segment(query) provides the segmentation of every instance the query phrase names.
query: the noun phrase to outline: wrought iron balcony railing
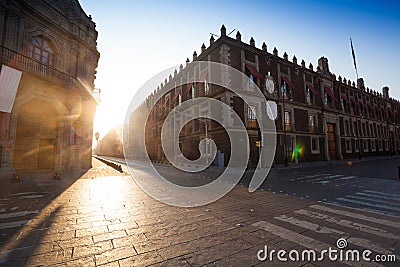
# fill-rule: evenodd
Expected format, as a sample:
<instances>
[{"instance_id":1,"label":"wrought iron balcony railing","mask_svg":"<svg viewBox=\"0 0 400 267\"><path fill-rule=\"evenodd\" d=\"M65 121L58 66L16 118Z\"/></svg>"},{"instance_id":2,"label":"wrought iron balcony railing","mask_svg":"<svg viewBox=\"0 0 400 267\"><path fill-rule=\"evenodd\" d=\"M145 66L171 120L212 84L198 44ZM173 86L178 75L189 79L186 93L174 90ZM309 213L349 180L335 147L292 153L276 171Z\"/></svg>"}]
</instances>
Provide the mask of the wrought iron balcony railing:
<instances>
[{"instance_id":1,"label":"wrought iron balcony railing","mask_svg":"<svg viewBox=\"0 0 400 267\"><path fill-rule=\"evenodd\" d=\"M0 46L0 61L1 63L9 66L24 72L32 74L39 77L61 85L68 88L72 88L76 87L81 88L82 86L80 82L74 77L64 72L58 70L33 59L13 50L6 47Z\"/></svg>"}]
</instances>

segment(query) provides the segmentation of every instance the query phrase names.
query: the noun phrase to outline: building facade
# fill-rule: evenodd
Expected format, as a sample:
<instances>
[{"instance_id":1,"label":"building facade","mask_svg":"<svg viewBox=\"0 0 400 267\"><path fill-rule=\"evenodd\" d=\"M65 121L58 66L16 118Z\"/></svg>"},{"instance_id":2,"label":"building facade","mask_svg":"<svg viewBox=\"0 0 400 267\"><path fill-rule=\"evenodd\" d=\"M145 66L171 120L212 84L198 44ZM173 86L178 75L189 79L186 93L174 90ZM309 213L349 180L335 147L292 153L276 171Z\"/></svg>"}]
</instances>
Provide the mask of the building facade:
<instances>
[{"instance_id":1,"label":"building facade","mask_svg":"<svg viewBox=\"0 0 400 267\"><path fill-rule=\"evenodd\" d=\"M4 109L4 98L2 111L0 113L0 174L56 170L85 169L91 167L91 154L93 122L97 102L93 96L95 74L100 54L97 49L97 32L92 18L85 13L77 0L42 0L36 1L21 0L17 1L0 1L0 59L1 63L0 92L8 97L9 110Z\"/></svg>"},{"instance_id":2,"label":"building facade","mask_svg":"<svg viewBox=\"0 0 400 267\"><path fill-rule=\"evenodd\" d=\"M276 47L270 54L264 42L261 49L255 47L255 42L252 37L249 44L242 42L240 32L236 33L236 39L226 35L226 29L222 25L220 37L216 40L211 36L209 48L202 44L200 56L194 51L193 61L209 61L225 64L238 70L247 75L250 81L243 83L243 92L250 92L255 84L259 87L267 100L271 100L277 103L277 116L275 122L277 135L275 163L316 161L400 154L400 105L399 101L389 97L389 89L386 85L380 93L365 86L363 78L359 78L356 83L336 75L329 70L328 58L320 57L316 69L311 63L307 66L303 59L300 64L294 55L291 61L285 52L281 58ZM156 90L131 114L128 150L140 150L136 141L140 136L140 125L145 124L144 138L146 139L146 149L152 161L167 162L161 146L161 130L164 121L169 112L183 101L200 96L205 96L217 99L230 106L239 116L246 127L250 143L250 156L249 165L254 166L258 163L260 140L260 134L256 120L261 108L255 99L253 104L247 105L240 97L228 90L214 84L207 84L207 73L200 69L193 71L188 58L185 68L182 66ZM230 146L229 139L221 126L210 120L194 120L184 126L179 138L179 145L184 155L191 160L199 157L198 145L200 140L206 137L213 139L217 145L217 159L213 164L222 165L220 154L225 167L230 158ZM158 95L164 87L183 80L187 83L162 96ZM189 76L196 77L205 82L189 83ZM229 77L229 73L223 73L221 79ZM154 99L158 100L153 109L149 109L153 104ZM197 113L207 112L207 107L203 110L199 109ZM148 117L146 123L141 121Z\"/></svg>"}]
</instances>

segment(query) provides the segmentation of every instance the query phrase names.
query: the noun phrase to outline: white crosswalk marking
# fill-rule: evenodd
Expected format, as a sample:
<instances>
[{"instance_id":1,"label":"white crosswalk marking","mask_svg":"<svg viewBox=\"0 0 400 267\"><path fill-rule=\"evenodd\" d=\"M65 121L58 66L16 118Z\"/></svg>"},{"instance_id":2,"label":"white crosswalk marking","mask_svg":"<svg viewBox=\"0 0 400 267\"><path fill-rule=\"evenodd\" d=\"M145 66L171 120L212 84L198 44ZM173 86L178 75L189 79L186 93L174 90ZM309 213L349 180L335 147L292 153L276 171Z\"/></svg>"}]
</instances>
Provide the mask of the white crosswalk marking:
<instances>
[{"instance_id":1,"label":"white crosswalk marking","mask_svg":"<svg viewBox=\"0 0 400 267\"><path fill-rule=\"evenodd\" d=\"M306 208L296 210L289 213L275 216L269 221L264 220L257 222L252 225L279 237L309 249L319 252L330 247L337 249L335 244L327 245L327 238L336 240L343 238L352 246L345 249L353 249L358 248L358 251L368 250L373 251L373 255L392 255L399 261L400 257L393 246L400 238L399 230L400 222L396 216L386 216L383 219L380 214L363 210L359 210L346 206L334 205L326 203L324 204L312 205ZM369 262L341 261L340 264L345 264L355 266L383 266L376 262ZM371 239L370 235L376 236Z\"/></svg>"},{"instance_id":2,"label":"white crosswalk marking","mask_svg":"<svg viewBox=\"0 0 400 267\"><path fill-rule=\"evenodd\" d=\"M343 215L347 217L349 217L367 221L383 225L392 226L390 227L400 228L400 222L396 221L391 221L383 219L363 215L363 214L356 213L348 211L341 209L340 210L331 208L326 206L318 205L313 205L309 207L311 208L336 214Z\"/></svg>"},{"instance_id":3,"label":"white crosswalk marking","mask_svg":"<svg viewBox=\"0 0 400 267\"><path fill-rule=\"evenodd\" d=\"M312 250L317 251L321 251L326 250L331 246L325 243L295 232L265 221L260 221L251 225L254 226L273 234L292 242ZM359 262L343 261L340 263L352 266L382 266L380 265L374 264L367 262Z\"/></svg>"},{"instance_id":4,"label":"white crosswalk marking","mask_svg":"<svg viewBox=\"0 0 400 267\"><path fill-rule=\"evenodd\" d=\"M374 193L379 195L388 196L395 197L399 197L399 194L395 194L383 193L378 191L368 190L364 190L364 192Z\"/></svg>"},{"instance_id":5,"label":"white crosswalk marking","mask_svg":"<svg viewBox=\"0 0 400 267\"><path fill-rule=\"evenodd\" d=\"M374 227L364 224L343 219L338 218L333 216L307 210L301 209L299 210L294 211L295 213L310 217L311 218L321 220L349 228L354 229L371 234L378 236L383 237L390 239L396 239L394 240L400 239L400 236L389 232L383 229L378 228Z\"/></svg>"},{"instance_id":6,"label":"white crosswalk marking","mask_svg":"<svg viewBox=\"0 0 400 267\"><path fill-rule=\"evenodd\" d=\"M359 176L350 175L336 174L328 174L330 173L325 174L321 173L323 174L310 175L302 176L292 179L291 180L291 181L306 182L321 184L340 184L340 186L355 183L359 183Z\"/></svg>"},{"instance_id":7,"label":"white crosswalk marking","mask_svg":"<svg viewBox=\"0 0 400 267\"><path fill-rule=\"evenodd\" d=\"M356 204L361 204L361 205L374 207L380 209L384 209L396 211L400 212L400 208L398 208L386 205L379 204L375 204L363 201L354 200L345 198L336 198L336 200L341 201L348 202Z\"/></svg>"},{"instance_id":8,"label":"white crosswalk marking","mask_svg":"<svg viewBox=\"0 0 400 267\"><path fill-rule=\"evenodd\" d=\"M368 197L361 196L355 195L347 195L346 198L350 198L360 200L370 201L374 202L381 203L397 207L400 207L400 202L398 203L396 203L392 201L387 200L375 199Z\"/></svg>"},{"instance_id":9,"label":"white crosswalk marking","mask_svg":"<svg viewBox=\"0 0 400 267\"><path fill-rule=\"evenodd\" d=\"M391 200L395 200L400 201L400 198L390 197L385 196L381 195L374 194L368 193L364 193L365 191L364 192L360 192L354 193L357 195L366 196L374 198L386 199Z\"/></svg>"},{"instance_id":10,"label":"white crosswalk marking","mask_svg":"<svg viewBox=\"0 0 400 267\"><path fill-rule=\"evenodd\" d=\"M319 234L328 234L336 239L343 238L347 235L345 232L335 229L318 225L320 224L313 223L284 215L274 217L275 219L295 225L305 229L313 231ZM369 249L379 253L388 255L393 253L393 251L388 250L378 245L374 244L368 240L363 238L352 237L348 237L344 239L346 239L348 243L356 245L365 249ZM398 256L399 261L400 260L400 256Z\"/></svg>"},{"instance_id":11,"label":"white crosswalk marking","mask_svg":"<svg viewBox=\"0 0 400 267\"><path fill-rule=\"evenodd\" d=\"M400 200L399 195L371 190L364 190L350 195L347 195L343 197L339 197L335 199L330 202L331 203L343 204L356 207L368 211L373 211L384 215L399 216L400 214Z\"/></svg>"}]
</instances>

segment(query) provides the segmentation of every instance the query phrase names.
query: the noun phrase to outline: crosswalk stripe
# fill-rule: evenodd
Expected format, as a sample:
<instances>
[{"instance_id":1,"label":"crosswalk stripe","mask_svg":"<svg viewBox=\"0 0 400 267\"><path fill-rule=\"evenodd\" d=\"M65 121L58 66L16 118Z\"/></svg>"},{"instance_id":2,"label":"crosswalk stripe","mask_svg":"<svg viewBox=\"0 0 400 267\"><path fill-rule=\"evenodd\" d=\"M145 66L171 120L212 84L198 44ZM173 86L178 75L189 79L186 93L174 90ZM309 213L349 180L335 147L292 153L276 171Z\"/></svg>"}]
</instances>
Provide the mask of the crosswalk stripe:
<instances>
[{"instance_id":1,"label":"crosswalk stripe","mask_svg":"<svg viewBox=\"0 0 400 267\"><path fill-rule=\"evenodd\" d=\"M383 219L367 216L357 213L340 209L341 210L331 208L326 206L318 205L313 205L309 207L315 209L316 209L328 212L346 216L349 217L363 220L383 225L392 226L390 227L400 228L400 222L395 221L391 221Z\"/></svg>"},{"instance_id":2,"label":"crosswalk stripe","mask_svg":"<svg viewBox=\"0 0 400 267\"><path fill-rule=\"evenodd\" d=\"M325 250L332 246L325 243L306 236L300 234L278 226L265 221L260 221L251 225L254 226L285 239L302 246L315 251L320 251ZM344 264L351 266L377 266L367 262L362 262L362 264L359 262L351 262L343 261Z\"/></svg>"},{"instance_id":3,"label":"crosswalk stripe","mask_svg":"<svg viewBox=\"0 0 400 267\"><path fill-rule=\"evenodd\" d=\"M347 176L340 178L340 180L345 180L357 178L359 176Z\"/></svg>"},{"instance_id":4,"label":"crosswalk stripe","mask_svg":"<svg viewBox=\"0 0 400 267\"><path fill-rule=\"evenodd\" d=\"M341 201L348 202L356 204L360 204L366 206L375 207L380 209L384 209L398 211L400 212L400 208L393 207L385 205L379 204L374 204L363 201L360 201L343 198L336 198L337 201Z\"/></svg>"},{"instance_id":5,"label":"crosswalk stripe","mask_svg":"<svg viewBox=\"0 0 400 267\"><path fill-rule=\"evenodd\" d=\"M364 192L374 193L377 194L386 196L399 197L399 194L398 194L382 193L382 192L370 190L364 190Z\"/></svg>"},{"instance_id":6,"label":"crosswalk stripe","mask_svg":"<svg viewBox=\"0 0 400 267\"><path fill-rule=\"evenodd\" d=\"M328 234L336 239L340 238L344 238L346 234L345 232L335 229L319 225L319 224L309 222L292 217L288 217L284 215L274 217L275 219L295 225L305 229L313 231L320 234ZM374 244L368 240L363 238L350 237L346 238L347 242L358 246L363 248L372 250L379 253L388 255L393 253L393 251L388 250L384 248ZM400 259L400 256L395 256L399 259Z\"/></svg>"},{"instance_id":7,"label":"crosswalk stripe","mask_svg":"<svg viewBox=\"0 0 400 267\"><path fill-rule=\"evenodd\" d=\"M379 195L373 194L370 193L370 194L362 192L358 192L354 194L358 195L371 197L378 198L392 200L400 201L400 198L392 197L383 196Z\"/></svg>"},{"instance_id":8,"label":"crosswalk stripe","mask_svg":"<svg viewBox=\"0 0 400 267\"><path fill-rule=\"evenodd\" d=\"M376 202L379 204L380 203L388 204L392 206L400 206L400 201L399 203L395 203L383 200L370 198L370 197L359 196L353 195L347 195L346 198L352 198L356 199L369 201Z\"/></svg>"},{"instance_id":9,"label":"crosswalk stripe","mask_svg":"<svg viewBox=\"0 0 400 267\"><path fill-rule=\"evenodd\" d=\"M0 229L5 229L19 227L27 224L32 220L22 220L20 221L16 221L4 223L0 223Z\"/></svg>"},{"instance_id":10,"label":"crosswalk stripe","mask_svg":"<svg viewBox=\"0 0 400 267\"><path fill-rule=\"evenodd\" d=\"M278 220L286 222L297 226L323 234L338 234L343 236L344 232L331 228L323 226L321 227L320 225L306 221L297 219L293 217L289 217L285 215L280 215L280 216L273 217Z\"/></svg>"},{"instance_id":11,"label":"crosswalk stripe","mask_svg":"<svg viewBox=\"0 0 400 267\"><path fill-rule=\"evenodd\" d=\"M328 215L310 211L302 209L294 211L295 213L307 216L311 218L322 220L349 228L350 228L365 232L390 239L394 239L396 240L400 238L400 236L396 235L397 234L390 233L385 230L367 225L347 220L339 219L333 216Z\"/></svg>"}]
</instances>

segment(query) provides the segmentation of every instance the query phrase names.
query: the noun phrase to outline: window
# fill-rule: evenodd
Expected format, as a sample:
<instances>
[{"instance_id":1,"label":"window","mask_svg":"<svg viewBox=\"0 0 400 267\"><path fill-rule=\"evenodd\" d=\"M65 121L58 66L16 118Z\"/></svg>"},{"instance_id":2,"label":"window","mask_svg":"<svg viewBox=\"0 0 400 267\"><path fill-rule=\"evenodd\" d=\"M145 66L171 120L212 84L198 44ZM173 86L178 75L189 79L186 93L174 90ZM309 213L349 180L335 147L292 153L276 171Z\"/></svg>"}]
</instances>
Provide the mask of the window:
<instances>
[{"instance_id":1,"label":"window","mask_svg":"<svg viewBox=\"0 0 400 267\"><path fill-rule=\"evenodd\" d=\"M54 63L54 51L49 41L41 36L37 36L32 39L31 53L31 57L42 64L46 65L50 67L53 67Z\"/></svg>"},{"instance_id":2,"label":"window","mask_svg":"<svg viewBox=\"0 0 400 267\"><path fill-rule=\"evenodd\" d=\"M353 131L354 135L358 135L358 131L357 122L354 121L353 124Z\"/></svg>"},{"instance_id":3,"label":"window","mask_svg":"<svg viewBox=\"0 0 400 267\"><path fill-rule=\"evenodd\" d=\"M193 84L192 85L192 98L195 98L195 93L197 92L195 92Z\"/></svg>"},{"instance_id":4,"label":"window","mask_svg":"<svg viewBox=\"0 0 400 267\"><path fill-rule=\"evenodd\" d=\"M250 74L249 79L250 80L249 84L249 88L252 90L254 87L254 78L252 74Z\"/></svg>"},{"instance_id":5,"label":"window","mask_svg":"<svg viewBox=\"0 0 400 267\"><path fill-rule=\"evenodd\" d=\"M292 91L286 83L286 81L282 81L282 84L281 93L285 100L287 100L292 101L293 99L293 93Z\"/></svg>"},{"instance_id":6,"label":"window","mask_svg":"<svg viewBox=\"0 0 400 267\"><path fill-rule=\"evenodd\" d=\"M254 105L249 105L247 110L248 126L251 128L257 128L257 121L256 114L257 107Z\"/></svg>"},{"instance_id":7,"label":"window","mask_svg":"<svg viewBox=\"0 0 400 267\"><path fill-rule=\"evenodd\" d=\"M371 140L371 151L376 151L376 140Z\"/></svg>"},{"instance_id":8,"label":"window","mask_svg":"<svg viewBox=\"0 0 400 267\"><path fill-rule=\"evenodd\" d=\"M311 153L314 154L318 154L320 153L319 144L319 138L315 137L312 137L311 140Z\"/></svg>"},{"instance_id":9,"label":"window","mask_svg":"<svg viewBox=\"0 0 400 267\"><path fill-rule=\"evenodd\" d=\"M382 140L380 140L379 139L378 144L379 151L382 151L383 149L383 147Z\"/></svg>"},{"instance_id":10,"label":"window","mask_svg":"<svg viewBox=\"0 0 400 267\"><path fill-rule=\"evenodd\" d=\"M307 104L312 105L312 101L310 89L308 88L307 87L306 94L306 100Z\"/></svg>"},{"instance_id":11,"label":"window","mask_svg":"<svg viewBox=\"0 0 400 267\"><path fill-rule=\"evenodd\" d=\"M345 119L344 130L345 135L350 135L349 126L349 122L350 121L346 120Z\"/></svg>"},{"instance_id":12,"label":"window","mask_svg":"<svg viewBox=\"0 0 400 267\"><path fill-rule=\"evenodd\" d=\"M368 152L369 149L368 144L368 140L363 140L363 151Z\"/></svg>"},{"instance_id":13,"label":"window","mask_svg":"<svg viewBox=\"0 0 400 267\"><path fill-rule=\"evenodd\" d=\"M208 82L205 80L204 83L204 89L205 95L208 95L210 92L210 90Z\"/></svg>"},{"instance_id":14,"label":"window","mask_svg":"<svg viewBox=\"0 0 400 267\"><path fill-rule=\"evenodd\" d=\"M389 141L387 140L383 141L385 142L385 151L388 151L389 149Z\"/></svg>"},{"instance_id":15,"label":"window","mask_svg":"<svg viewBox=\"0 0 400 267\"><path fill-rule=\"evenodd\" d=\"M285 111L285 129L286 131L290 131L292 130L291 123L291 112L289 111Z\"/></svg>"},{"instance_id":16,"label":"window","mask_svg":"<svg viewBox=\"0 0 400 267\"><path fill-rule=\"evenodd\" d=\"M352 152L352 148L351 141L350 139L346 139L345 141L345 145L346 153L350 153Z\"/></svg>"},{"instance_id":17,"label":"window","mask_svg":"<svg viewBox=\"0 0 400 267\"><path fill-rule=\"evenodd\" d=\"M317 124L316 126L317 119L316 121L316 115L310 115L309 118L309 123L310 131L311 133L315 133L316 129Z\"/></svg>"}]
</instances>

